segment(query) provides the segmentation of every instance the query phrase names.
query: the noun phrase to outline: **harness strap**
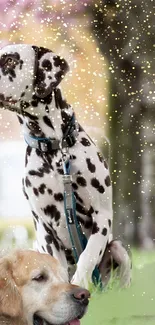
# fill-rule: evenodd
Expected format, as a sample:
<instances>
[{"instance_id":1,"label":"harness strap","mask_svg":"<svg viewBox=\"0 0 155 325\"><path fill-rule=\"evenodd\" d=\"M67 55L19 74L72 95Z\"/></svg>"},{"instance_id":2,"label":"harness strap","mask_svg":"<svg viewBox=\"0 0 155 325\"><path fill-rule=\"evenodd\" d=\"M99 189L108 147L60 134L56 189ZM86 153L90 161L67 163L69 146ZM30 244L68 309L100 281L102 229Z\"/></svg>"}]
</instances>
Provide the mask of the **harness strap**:
<instances>
[{"instance_id":1,"label":"harness strap","mask_svg":"<svg viewBox=\"0 0 155 325\"><path fill-rule=\"evenodd\" d=\"M87 242L86 236L83 233L80 225L78 222L76 215L76 201L73 190L72 185L72 177L70 174L70 165L69 156L67 159L67 155L65 151L63 163L64 176L63 174L64 194L64 208L66 217L66 221L71 242L72 246L75 263L77 264L78 261L81 254L84 250L86 248ZM92 275L92 280L95 286L98 285L101 290L103 289L102 284L101 277L99 271L97 267L95 267L95 268Z\"/></svg>"}]
</instances>

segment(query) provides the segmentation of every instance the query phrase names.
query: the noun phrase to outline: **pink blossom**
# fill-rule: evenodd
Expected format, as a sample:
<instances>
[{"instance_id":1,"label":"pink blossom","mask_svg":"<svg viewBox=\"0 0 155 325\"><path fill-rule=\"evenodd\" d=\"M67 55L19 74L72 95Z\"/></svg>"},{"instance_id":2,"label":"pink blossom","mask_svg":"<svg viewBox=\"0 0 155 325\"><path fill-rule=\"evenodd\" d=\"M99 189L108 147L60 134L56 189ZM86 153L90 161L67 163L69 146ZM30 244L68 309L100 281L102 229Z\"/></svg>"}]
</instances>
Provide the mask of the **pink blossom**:
<instances>
[{"instance_id":1,"label":"pink blossom","mask_svg":"<svg viewBox=\"0 0 155 325\"><path fill-rule=\"evenodd\" d=\"M19 20L20 15L27 11L33 12L34 17L40 21L49 23L52 20L62 20L60 21L67 20L74 17L77 13L81 12L87 8L87 6L93 3L93 0L73 0L75 1L69 0L49 0L45 1L39 0L0 0L0 27L1 31L6 30L16 29L20 27Z\"/></svg>"}]
</instances>

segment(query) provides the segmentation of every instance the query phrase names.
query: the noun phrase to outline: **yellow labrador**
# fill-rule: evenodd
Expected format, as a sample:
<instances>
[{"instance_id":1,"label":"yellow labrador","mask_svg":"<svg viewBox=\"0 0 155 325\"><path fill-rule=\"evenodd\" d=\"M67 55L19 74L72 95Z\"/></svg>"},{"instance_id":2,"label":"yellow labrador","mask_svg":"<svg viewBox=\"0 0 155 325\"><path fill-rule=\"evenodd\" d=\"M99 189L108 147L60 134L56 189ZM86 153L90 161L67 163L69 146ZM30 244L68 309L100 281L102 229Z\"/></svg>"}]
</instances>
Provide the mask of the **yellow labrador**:
<instances>
[{"instance_id":1,"label":"yellow labrador","mask_svg":"<svg viewBox=\"0 0 155 325\"><path fill-rule=\"evenodd\" d=\"M79 325L80 321L78 320L86 313L90 295L88 291L72 284L68 283L68 277L66 272L56 259L47 254L43 254L33 251L27 250L25 251L19 250L0 258L0 325L70 325Z\"/></svg>"}]
</instances>

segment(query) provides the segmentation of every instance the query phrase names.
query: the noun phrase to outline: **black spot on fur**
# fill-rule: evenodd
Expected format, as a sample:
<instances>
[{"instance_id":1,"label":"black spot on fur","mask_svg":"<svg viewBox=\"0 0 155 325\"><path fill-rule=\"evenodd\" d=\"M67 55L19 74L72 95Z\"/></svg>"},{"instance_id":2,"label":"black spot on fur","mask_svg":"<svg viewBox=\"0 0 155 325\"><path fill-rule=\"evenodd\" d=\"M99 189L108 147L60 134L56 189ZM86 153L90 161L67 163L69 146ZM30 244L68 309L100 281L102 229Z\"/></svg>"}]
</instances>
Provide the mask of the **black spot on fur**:
<instances>
[{"instance_id":1,"label":"black spot on fur","mask_svg":"<svg viewBox=\"0 0 155 325\"><path fill-rule=\"evenodd\" d=\"M88 217L92 217L92 215L94 212L94 210L92 206L91 206L89 210L87 211L87 215Z\"/></svg>"},{"instance_id":2,"label":"black spot on fur","mask_svg":"<svg viewBox=\"0 0 155 325\"><path fill-rule=\"evenodd\" d=\"M98 157L100 162L102 163L103 162L103 158L100 152L97 152Z\"/></svg>"},{"instance_id":3,"label":"black spot on fur","mask_svg":"<svg viewBox=\"0 0 155 325\"><path fill-rule=\"evenodd\" d=\"M55 193L54 196L55 200L60 202L63 201L63 194L61 193Z\"/></svg>"},{"instance_id":4,"label":"black spot on fur","mask_svg":"<svg viewBox=\"0 0 155 325\"><path fill-rule=\"evenodd\" d=\"M76 160L77 157L74 155L70 155L70 159L72 160Z\"/></svg>"},{"instance_id":5,"label":"black spot on fur","mask_svg":"<svg viewBox=\"0 0 155 325\"><path fill-rule=\"evenodd\" d=\"M20 65L20 70L22 70L23 62L24 64L23 60L21 60L19 61Z\"/></svg>"},{"instance_id":6,"label":"black spot on fur","mask_svg":"<svg viewBox=\"0 0 155 325\"><path fill-rule=\"evenodd\" d=\"M32 211L33 216L38 223L39 219L39 218L37 214L32 210L31 213Z\"/></svg>"},{"instance_id":7,"label":"black spot on fur","mask_svg":"<svg viewBox=\"0 0 155 325\"><path fill-rule=\"evenodd\" d=\"M88 214L87 213L87 212L84 207L77 202L76 203L76 211L84 215Z\"/></svg>"},{"instance_id":8,"label":"black spot on fur","mask_svg":"<svg viewBox=\"0 0 155 325\"><path fill-rule=\"evenodd\" d=\"M54 130L54 128L51 121L48 117L49 116L45 116L44 115L43 120L46 125Z\"/></svg>"},{"instance_id":9,"label":"black spot on fur","mask_svg":"<svg viewBox=\"0 0 155 325\"><path fill-rule=\"evenodd\" d=\"M78 189L78 185L77 184L73 182L72 185L73 189L76 190Z\"/></svg>"},{"instance_id":10,"label":"black spot on fur","mask_svg":"<svg viewBox=\"0 0 155 325\"><path fill-rule=\"evenodd\" d=\"M39 119L38 118L36 115L33 115L25 111L21 113L24 115L22 116L25 116L35 121Z\"/></svg>"},{"instance_id":11,"label":"black spot on fur","mask_svg":"<svg viewBox=\"0 0 155 325\"><path fill-rule=\"evenodd\" d=\"M24 101L20 101L20 106L21 110L27 109L30 105L28 102Z\"/></svg>"},{"instance_id":12,"label":"black spot on fur","mask_svg":"<svg viewBox=\"0 0 155 325\"><path fill-rule=\"evenodd\" d=\"M29 198L25 190L25 187L23 185L23 193L26 199L29 200Z\"/></svg>"},{"instance_id":13,"label":"black spot on fur","mask_svg":"<svg viewBox=\"0 0 155 325\"><path fill-rule=\"evenodd\" d=\"M34 176L43 177L45 173L48 174L50 173L50 166L48 164L44 163L43 166L44 167L42 167L37 170L31 170L29 171L29 175Z\"/></svg>"},{"instance_id":14,"label":"black spot on fur","mask_svg":"<svg viewBox=\"0 0 155 325\"><path fill-rule=\"evenodd\" d=\"M61 125L62 133L65 134L68 128L69 120L70 122L71 117L68 113L67 115L67 112L63 110L61 110L61 115L63 123Z\"/></svg>"},{"instance_id":15,"label":"black spot on fur","mask_svg":"<svg viewBox=\"0 0 155 325\"><path fill-rule=\"evenodd\" d=\"M45 239L48 244L51 244L53 241L53 236L47 235L46 235Z\"/></svg>"},{"instance_id":16,"label":"black spot on fur","mask_svg":"<svg viewBox=\"0 0 155 325\"><path fill-rule=\"evenodd\" d=\"M111 226L111 220L109 218L108 221L109 229Z\"/></svg>"},{"instance_id":17,"label":"black spot on fur","mask_svg":"<svg viewBox=\"0 0 155 325\"><path fill-rule=\"evenodd\" d=\"M65 174L64 173L63 169L61 168L57 168L57 172L61 175Z\"/></svg>"},{"instance_id":18,"label":"black spot on fur","mask_svg":"<svg viewBox=\"0 0 155 325\"><path fill-rule=\"evenodd\" d=\"M58 70L55 74L55 79L58 81L54 82L54 86L58 85L62 79L63 77L69 69L69 67L66 61L59 56L55 56L54 58L53 56L54 64L57 67L59 67L59 72Z\"/></svg>"},{"instance_id":19,"label":"black spot on fur","mask_svg":"<svg viewBox=\"0 0 155 325\"><path fill-rule=\"evenodd\" d=\"M101 185L100 185L99 181L95 178L94 177L91 181L91 185L95 188L96 188L96 190L100 193L104 193L105 191L104 187Z\"/></svg>"},{"instance_id":20,"label":"black spot on fur","mask_svg":"<svg viewBox=\"0 0 155 325\"><path fill-rule=\"evenodd\" d=\"M102 231L102 233L105 237L107 234L107 228L104 227Z\"/></svg>"},{"instance_id":21,"label":"black spot on fur","mask_svg":"<svg viewBox=\"0 0 155 325\"><path fill-rule=\"evenodd\" d=\"M99 256L101 256L102 252L102 250L100 250Z\"/></svg>"},{"instance_id":22,"label":"black spot on fur","mask_svg":"<svg viewBox=\"0 0 155 325\"><path fill-rule=\"evenodd\" d=\"M29 175L34 176L43 177L44 175L43 170L39 171L34 170L30 170L29 173Z\"/></svg>"},{"instance_id":23,"label":"black spot on fur","mask_svg":"<svg viewBox=\"0 0 155 325\"><path fill-rule=\"evenodd\" d=\"M53 256L53 251L50 245L47 244L46 247L48 253L52 256Z\"/></svg>"},{"instance_id":24,"label":"black spot on fur","mask_svg":"<svg viewBox=\"0 0 155 325\"><path fill-rule=\"evenodd\" d=\"M32 149L29 145L27 148L27 155L30 156L32 151Z\"/></svg>"},{"instance_id":25,"label":"black spot on fur","mask_svg":"<svg viewBox=\"0 0 155 325\"><path fill-rule=\"evenodd\" d=\"M104 161L104 165L106 169L108 169L108 165L105 159Z\"/></svg>"},{"instance_id":26,"label":"black spot on fur","mask_svg":"<svg viewBox=\"0 0 155 325\"><path fill-rule=\"evenodd\" d=\"M45 248L42 246L41 246L43 251L45 252Z\"/></svg>"},{"instance_id":27,"label":"black spot on fur","mask_svg":"<svg viewBox=\"0 0 155 325\"><path fill-rule=\"evenodd\" d=\"M53 193L54 192L50 189L47 189L48 192L51 196Z\"/></svg>"},{"instance_id":28,"label":"black spot on fur","mask_svg":"<svg viewBox=\"0 0 155 325\"><path fill-rule=\"evenodd\" d=\"M84 131L83 127L79 124L79 132L83 132Z\"/></svg>"},{"instance_id":29,"label":"black spot on fur","mask_svg":"<svg viewBox=\"0 0 155 325\"><path fill-rule=\"evenodd\" d=\"M45 184L41 184L38 189L38 191L42 194L46 193L45 192L46 186Z\"/></svg>"},{"instance_id":30,"label":"black spot on fur","mask_svg":"<svg viewBox=\"0 0 155 325\"><path fill-rule=\"evenodd\" d=\"M62 166L62 159L60 159L60 160L56 162L56 165L58 168Z\"/></svg>"},{"instance_id":31,"label":"black spot on fur","mask_svg":"<svg viewBox=\"0 0 155 325\"><path fill-rule=\"evenodd\" d=\"M77 200L81 203L83 204L83 200L82 199L77 192L74 192L74 193L76 200Z\"/></svg>"},{"instance_id":32,"label":"black spot on fur","mask_svg":"<svg viewBox=\"0 0 155 325\"><path fill-rule=\"evenodd\" d=\"M47 205L46 208L43 208L44 213L49 216L53 219L54 218L56 222L59 220L61 216L60 213L55 205Z\"/></svg>"},{"instance_id":33,"label":"black spot on fur","mask_svg":"<svg viewBox=\"0 0 155 325\"><path fill-rule=\"evenodd\" d=\"M79 176L78 175L77 180L78 185L83 186L81 187L86 187L87 185L86 180L83 178L85 177Z\"/></svg>"},{"instance_id":34,"label":"black spot on fur","mask_svg":"<svg viewBox=\"0 0 155 325\"><path fill-rule=\"evenodd\" d=\"M26 175L25 182L26 187L31 187L31 183L27 176Z\"/></svg>"},{"instance_id":35,"label":"black spot on fur","mask_svg":"<svg viewBox=\"0 0 155 325\"><path fill-rule=\"evenodd\" d=\"M52 62L51 64L50 60L44 59L42 63L42 67L47 71L51 71L52 69Z\"/></svg>"},{"instance_id":36,"label":"black spot on fur","mask_svg":"<svg viewBox=\"0 0 155 325\"><path fill-rule=\"evenodd\" d=\"M40 195L39 194L37 188L33 188L33 191L36 196Z\"/></svg>"},{"instance_id":37,"label":"black spot on fur","mask_svg":"<svg viewBox=\"0 0 155 325\"><path fill-rule=\"evenodd\" d=\"M79 224L84 226L85 225L85 221L82 217L77 214L76 216L78 221L78 223L81 223Z\"/></svg>"},{"instance_id":38,"label":"black spot on fur","mask_svg":"<svg viewBox=\"0 0 155 325\"><path fill-rule=\"evenodd\" d=\"M17 116L18 120L21 125L23 124L23 120L18 114Z\"/></svg>"},{"instance_id":39,"label":"black spot on fur","mask_svg":"<svg viewBox=\"0 0 155 325\"><path fill-rule=\"evenodd\" d=\"M36 231L37 231L37 224L35 219L33 219L34 226Z\"/></svg>"},{"instance_id":40,"label":"black spot on fur","mask_svg":"<svg viewBox=\"0 0 155 325\"><path fill-rule=\"evenodd\" d=\"M65 255L67 260L70 265L74 265L75 263L74 256L73 258L72 250L70 249L65 248L64 252L65 250Z\"/></svg>"},{"instance_id":41,"label":"black spot on fur","mask_svg":"<svg viewBox=\"0 0 155 325\"><path fill-rule=\"evenodd\" d=\"M48 114L49 112L49 106L47 104L45 107L45 110Z\"/></svg>"},{"instance_id":42,"label":"black spot on fur","mask_svg":"<svg viewBox=\"0 0 155 325\"><path fill-rule=\"evenodd\" d=\"M57 234L56 232L53 228L51 224L47 226L44 222L43 225L43 226L48 235L46 236L45 237L46 242L49 243L53 243L53 244L57 250L58 252L60 249L59 241L60 243L60 241L58 237L57 238Z\"/></svg>"},{"instance_id":43,"label":"black spot on fur","mask_svg":"<svg viewBox=\"0 0 155 325\"><path fill-rule=\"evenodd\" d=\"M43 168L44 173L45 173L49 174L52 168L53 171L53 166L51 164L51 160L48 158L50 158L47 154L46 159L49 159L49 163L45 162L43 164L42 170ZM41 169L42 168L39 169L40 171Z\"/></svg>"},{"instance_id":44,"label":"black spot on fur","mask_svg":"<svg viewBox=\"0 0 155 325\"><path fill-rule=\"evenodd\" d=\"M93 173L95 172L96 168L96 166L91 162L90 158L87 158L86 160L87 166L90 172Z\"/></svg>"},{"instance_id":45,"label":"black spot on fur","mask_svg":"<svg viewBox=\"0 0 155 325\"><path fill-rule=\"evenodd\" d=\"M37 98L33 99L32 98L31 104L33 107L37 107L38 106L38 102L39 102Z\"/></svg>"},{"instance_id":46,"label":"black spot on fur","mask_svg":"<svg viewBox=\"0 0 155 325\"><path fill-rule=\"evenodd\" d=\"M30 156L32 151L32 148L29 146L27 146L25 158L25 168L27 166L28 160L28 156Z\"/></svg>"},{"instance_id":47,"label":"black spot on fur","mask_svg":"<svg viewBox=\"0 0 155 325\"><path fill-rule=\"evenodd\" d=\"M93 221L91 220L86 220L84 225L86 229L91 229L93 225Z\"/></svg>"},{"instance_id":48,"label":"black spot on fur","mask_svg":"<svg viewBox=\"0 0 155 325\"><path fill-rule=\"evenodd\" d=\"M25 96L25 92L22 92L21 95L21 97L24 97Z\"/></svg>"},{"instance_id":49,"label":"black spot on fur","mask_svg":"<svg viewBox=\"0 0 155 325\"><path fill-rule=\"evenodd\" d=\"M94 234L98 233L99 229L99 227L98 227L96 222L94 222L93 225L92 230L92 234Z\"/></svg>"},{"instance_id":50,"label":"black spot on fur","mask_svg":"<svg viewBox=\"0 0 155 325\"><path fill-rule=\"evenodd\" d=\"M82 145L86 147L91 145L90 141L86 138L83 137L80 142L81 142Z\"/></svg>"},{"instance_id":51,"label":"black spot on fur","mask_svg":"<svg viewBox=\"0 0 155 325\"><path fill-rule=\"evenodd\" d=\"M111 184L110 176L108 175L105 180L105 183L108 188Z\"/></svg>"}]
</instances>

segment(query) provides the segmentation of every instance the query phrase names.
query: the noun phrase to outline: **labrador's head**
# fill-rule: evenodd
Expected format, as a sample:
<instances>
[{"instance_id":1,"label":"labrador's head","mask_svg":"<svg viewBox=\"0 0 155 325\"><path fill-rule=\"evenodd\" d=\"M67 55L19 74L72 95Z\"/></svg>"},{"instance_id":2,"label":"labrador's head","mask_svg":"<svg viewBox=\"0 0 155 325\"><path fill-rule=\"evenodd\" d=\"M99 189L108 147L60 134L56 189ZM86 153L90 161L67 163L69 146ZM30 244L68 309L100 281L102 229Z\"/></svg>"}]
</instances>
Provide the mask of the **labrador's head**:
<instances>
[{"instance_id":1,"label":"labrador's head","mask_svg":"<svg viewBox=\"0 0 155 325\"><path fill-rule=\"evenodd\" d=\"M0 259L0 315L5 315L12 318L23 317L26 319L27 323L32 325L35 321L39 325L45 324L60 325L68 324L77 325L79 324L79 319L85 314L88 304L90 295L88 291L77 286L68 283L66 273L57 260L49 255L40 253L33 251L20 251L13 252L13 255L6 256Z\"/></svg>"}]
</instances>

